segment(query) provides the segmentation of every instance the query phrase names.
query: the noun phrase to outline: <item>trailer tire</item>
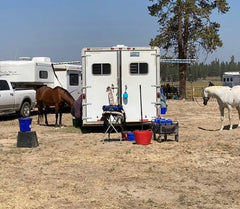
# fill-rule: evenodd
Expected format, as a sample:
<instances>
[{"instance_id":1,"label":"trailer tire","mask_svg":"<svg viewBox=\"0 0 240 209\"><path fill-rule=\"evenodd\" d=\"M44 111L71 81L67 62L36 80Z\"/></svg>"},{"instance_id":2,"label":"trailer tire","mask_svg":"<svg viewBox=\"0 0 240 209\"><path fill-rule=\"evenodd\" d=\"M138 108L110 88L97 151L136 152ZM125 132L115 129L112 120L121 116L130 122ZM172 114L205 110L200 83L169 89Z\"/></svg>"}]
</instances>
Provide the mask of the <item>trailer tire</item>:
<instances>
[{"instance_id":1,"label":"trailer tire","mask_svg":"<svg viewBox=\"0 0 240 209\"><path fill-rule=\"evenodd\" d=\"M24 102L21 107L20 112L20 116L23 117L29 117L30 115L31 107L29 102Z\"/></svg>"}]
</instances>

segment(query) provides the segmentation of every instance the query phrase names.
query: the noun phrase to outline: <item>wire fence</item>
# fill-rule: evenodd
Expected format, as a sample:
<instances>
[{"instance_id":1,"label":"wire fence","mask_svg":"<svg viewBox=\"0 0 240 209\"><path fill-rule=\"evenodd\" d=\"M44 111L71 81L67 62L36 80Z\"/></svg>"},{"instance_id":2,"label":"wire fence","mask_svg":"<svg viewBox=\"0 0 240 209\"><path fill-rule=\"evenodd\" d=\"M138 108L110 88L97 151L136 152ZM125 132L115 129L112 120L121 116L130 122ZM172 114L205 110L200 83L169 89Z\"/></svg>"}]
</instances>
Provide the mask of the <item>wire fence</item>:
<instances>
[{"instance_id":1,"label":"wire fence","mask_svg":"<svg viewBox=\"0 0 240 209\"><path fill-rule=\"evenodd\" d=\"M202 93L203 89L209 85L209 80L211 79L206 79L208 80L201 80L194 82L186 82L186 99L190 99L194 100L195 97L202 97ZM179 94L179 83L177 82L173 82L169 85L172 86L173 86L177 88ZM176 95L176 93L171 93L170 92L168 100L169 99L177 98ZM215 86L216 85L222 85L221 81L219 80L213 82ZM166 85L167 84L166 82L162 85ZM179 95L178 93L177 95Z\"/></svg>"}]
</instances>

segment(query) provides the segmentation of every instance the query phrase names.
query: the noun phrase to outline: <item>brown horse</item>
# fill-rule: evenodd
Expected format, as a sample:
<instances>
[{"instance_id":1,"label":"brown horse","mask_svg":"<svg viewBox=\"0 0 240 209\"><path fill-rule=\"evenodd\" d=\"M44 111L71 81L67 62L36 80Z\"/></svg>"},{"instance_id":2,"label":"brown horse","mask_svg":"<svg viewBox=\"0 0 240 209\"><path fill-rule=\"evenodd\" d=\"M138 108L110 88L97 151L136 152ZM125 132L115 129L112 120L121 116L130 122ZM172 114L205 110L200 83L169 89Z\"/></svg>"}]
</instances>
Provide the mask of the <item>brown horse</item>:
<instances>
[{"instance_id":1,"label":"brown horse","mask_svg":"<svg viewBox=\"0 0 240 209\"><path fill-rule=\"evenodd\" d=\"M65 102L66 103L72 108L73 103L74 99L68 91L60 87L56 87L53 89L47 86L43 86L37 90L36 94L38 113L38 125L40 122L40 118L43 118L43 113L45 116L45 124L48 125L47 114L48 111L50 106L54 106L55 108L55 117L56 119L55 126L58 126L58 114L60 115L59 118L59 126L63 125L62 124L62 113Z\"/></svg>"}]
</instances>

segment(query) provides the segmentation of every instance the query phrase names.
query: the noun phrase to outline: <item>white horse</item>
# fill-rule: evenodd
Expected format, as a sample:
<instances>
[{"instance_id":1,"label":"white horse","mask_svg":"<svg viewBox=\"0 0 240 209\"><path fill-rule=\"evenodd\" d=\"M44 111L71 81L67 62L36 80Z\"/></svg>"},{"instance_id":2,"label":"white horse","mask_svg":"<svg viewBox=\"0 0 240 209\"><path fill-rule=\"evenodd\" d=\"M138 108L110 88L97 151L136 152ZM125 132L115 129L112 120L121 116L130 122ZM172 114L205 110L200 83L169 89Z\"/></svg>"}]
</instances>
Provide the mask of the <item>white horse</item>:
<instances>
[{"instance_id":1,"label":"white horse","mask_svg":"<svg viewBox=\"0 0 240 209\"><path fill-rule=\"evenodd\" d=\"M239 120L238 127L240 127L240 86L235 86L231 88L226 86L209 86L211 87L206 87L203 91L203 104L206 105L210 97L214 97L216 98L219 105L220 112L221 118L221 126L220 131L223 130L224 109L224 108L228 108L228 113L230 125L230 130L232 130L232 107L236 107L237 110L239 115Z\"/></svg>"}]
</instances>

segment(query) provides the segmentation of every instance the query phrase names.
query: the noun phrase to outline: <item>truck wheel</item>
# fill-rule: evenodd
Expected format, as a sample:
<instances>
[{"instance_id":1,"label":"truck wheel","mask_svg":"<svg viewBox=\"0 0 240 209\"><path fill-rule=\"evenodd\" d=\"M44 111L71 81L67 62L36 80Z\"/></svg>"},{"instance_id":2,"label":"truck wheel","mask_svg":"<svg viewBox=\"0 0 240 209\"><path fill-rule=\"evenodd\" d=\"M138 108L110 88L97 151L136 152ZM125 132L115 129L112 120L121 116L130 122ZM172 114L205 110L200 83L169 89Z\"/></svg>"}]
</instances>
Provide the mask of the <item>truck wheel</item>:
<instances>
[{"instance_id":1,"label":"truck wheel","mask_svg":"<svg viewBox=\"0 0 240 209\"><path fill-rule=\"evenodd\" d=\"M21 117L29 117L30 115L31 108L29 102L24 102L21 107L20 114Z\"/></svg>"}]
</instances>

